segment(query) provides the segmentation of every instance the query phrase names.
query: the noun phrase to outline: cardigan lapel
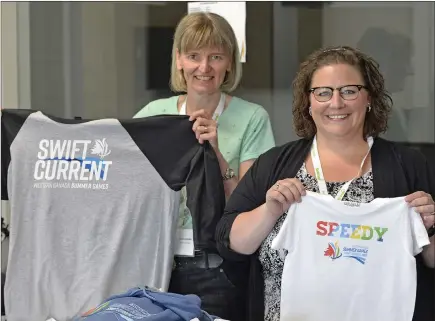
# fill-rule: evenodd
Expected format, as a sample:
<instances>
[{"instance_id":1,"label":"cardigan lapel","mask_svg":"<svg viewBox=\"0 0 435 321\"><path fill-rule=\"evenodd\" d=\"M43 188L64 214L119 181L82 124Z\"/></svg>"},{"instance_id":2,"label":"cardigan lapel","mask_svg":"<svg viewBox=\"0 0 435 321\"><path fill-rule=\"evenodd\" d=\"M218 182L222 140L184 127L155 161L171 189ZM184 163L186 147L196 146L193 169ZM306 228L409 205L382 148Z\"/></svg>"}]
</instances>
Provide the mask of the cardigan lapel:
<instances>
[{"instance_id":1,"label":"cardigan lapel","mask_svg":"<svg viewBox=\"0 0 435 321\"><path fill-rule=\"evenodd\" d=\"M371 153L374 193L375 198L389 198L408 195L410 191L400 158L395 151L392 144L381 138L377 137L373 145Z\"/></svg>"}]
</instances>

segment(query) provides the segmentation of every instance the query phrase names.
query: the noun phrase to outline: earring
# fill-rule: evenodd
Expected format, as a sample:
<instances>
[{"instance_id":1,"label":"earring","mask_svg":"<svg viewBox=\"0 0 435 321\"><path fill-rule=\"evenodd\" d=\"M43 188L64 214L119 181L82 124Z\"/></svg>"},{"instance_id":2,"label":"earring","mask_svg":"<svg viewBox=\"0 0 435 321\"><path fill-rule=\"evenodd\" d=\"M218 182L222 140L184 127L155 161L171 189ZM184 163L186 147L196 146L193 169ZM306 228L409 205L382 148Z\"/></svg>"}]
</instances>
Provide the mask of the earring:
<instances>
[{"instance_id":1,"label":"earring","mask_svg":"<svg viewBox=\"0 0 435 321\"><path fill-rule=\"evenodd\" d=\"M309 110L309 115L312 116L312 109L310 105Z\"/></svg>"},{"instance_id":2,"label":"earring","mask_svg":"<svg viewBox=\"0 0 435 321\"><path fill-rule=\"evenodd\" d=\"M367 106L368 108L368 112L370 112L372 108L369 102Z\"/></svg>"}]
</instances>

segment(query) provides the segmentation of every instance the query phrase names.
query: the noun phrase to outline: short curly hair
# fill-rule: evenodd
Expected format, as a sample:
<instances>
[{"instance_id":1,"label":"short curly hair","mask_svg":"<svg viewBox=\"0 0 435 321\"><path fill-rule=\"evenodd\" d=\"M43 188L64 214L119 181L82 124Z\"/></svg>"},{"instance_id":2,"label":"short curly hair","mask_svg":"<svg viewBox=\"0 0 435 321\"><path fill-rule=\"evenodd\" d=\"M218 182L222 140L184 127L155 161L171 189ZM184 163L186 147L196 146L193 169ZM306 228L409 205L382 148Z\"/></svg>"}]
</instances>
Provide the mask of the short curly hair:
<instances>
[{"instance_id":1,"label":"short curly hair","mask_svg":"<svg viewBox=\"0 0 435 321\"><path fill-rule=\"evenodd\" d=\"M293 82L293 125L297 135L302 138L311 139L316 134L317 130L314 122L309 113L309 91L311 86L313 73L323 66L342 63L357 67L361 73L365 83L368 92L371 98L371 111L366 115L363 132L364 137L372 136L375 137L387 130L388 126L388 121L391 111L393 103L392 98L385 88L384 78L379 69L379 65L373 58L354 48L346 46L321 48L314 52L301 64L298 72Z\"/></svg>"},{"instance_id":2,"label":"short curly hair","mask_svg":"<svg viewBox=\"0 0 435 321\"><path fill-rule=\"evenodd\" d=\"M200 49L204 47L221 47L231 56L231 68L226 75L220 89L225 93L229 93L235 90L238 86L242 77L242 64L240 58L240 54L236 36L231 26L226 19L219 15L209 12L195 12L185 15L177 26L174 37L172 52L172 57L170 87L173 92L187 92L187 85L182 70L177 70L176 55L177 51L182 54L194 49Z\"/></svg>"}]
</instances>

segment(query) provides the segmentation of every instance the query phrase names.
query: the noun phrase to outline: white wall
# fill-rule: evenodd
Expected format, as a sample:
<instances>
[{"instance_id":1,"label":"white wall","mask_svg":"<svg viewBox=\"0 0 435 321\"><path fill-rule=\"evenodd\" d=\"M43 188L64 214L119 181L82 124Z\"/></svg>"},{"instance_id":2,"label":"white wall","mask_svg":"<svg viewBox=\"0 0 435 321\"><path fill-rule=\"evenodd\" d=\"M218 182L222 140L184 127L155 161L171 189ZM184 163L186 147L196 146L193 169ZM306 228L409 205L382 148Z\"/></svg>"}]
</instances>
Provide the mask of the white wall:
<instances>
[{"instance_id":1,"label":"white wall","mask_svg":"<svg viewBox=\"0 0 435 321\"><path fill-rule=\"evenodd\" d=\"M0 35L1 51L0 55L1 61L1 108L15 108L18 104L18 78L17 39L17 31L16 27L17 21L17 4L12 2L6 3L1 2L0 7L1 5L0 18ZM7 253L8 245L6 242L2 242L0 249L1 265L1 272L5 272L7 263ZM8 202L1 201L1 215L7 222L9 219Z\"/></svg>"},{"instance_id":2,"label":"white wall","mask_svg":"<svg viewBox=\"0 0 435 321\"><path fill-rule=\"evenodd\" d=\"M29 59L29 8L28 3L1 2L0 23L1 63L1 108L30 108L30 82ZM1 270L3 273L6 269L8 250L8 241L1 243ZM5 220L6 224L9 224L10 216L9 202L5 201L1 201L1 215Z\"/></svg>"},{"instance_id":3,"label":"white wall","mask_svg":"<svg viewBox=\"0 0 435 321\"><path fill-rule=\"evenodd\" d=\"M18 65L17 52L16 21L17 23L16 3L11 2L7 3L0 3L0 41L2 50L0 54L1 64L1 108L15 108L18 104L18 74L17 69ZM8 245L6 242L2 242L0 247L1 267L1 272L5 272L7 263L7 253ZM8 202L1 201L1 215L7 222L9 219Z\"/></svg>"},{"instance_id":4,"label":"white wall","mask_svg":"<svg viewBox=\"0 0 435 321\"><path fill-rule=\"evenodd\" d=\"M18 75L17 38L16 36L17 32L17 4L13 2L2 3L1 4L1 13L0 17L1 21L1 106L4 108L15 108L18 104Z\"/></svg>"}]
</instances>

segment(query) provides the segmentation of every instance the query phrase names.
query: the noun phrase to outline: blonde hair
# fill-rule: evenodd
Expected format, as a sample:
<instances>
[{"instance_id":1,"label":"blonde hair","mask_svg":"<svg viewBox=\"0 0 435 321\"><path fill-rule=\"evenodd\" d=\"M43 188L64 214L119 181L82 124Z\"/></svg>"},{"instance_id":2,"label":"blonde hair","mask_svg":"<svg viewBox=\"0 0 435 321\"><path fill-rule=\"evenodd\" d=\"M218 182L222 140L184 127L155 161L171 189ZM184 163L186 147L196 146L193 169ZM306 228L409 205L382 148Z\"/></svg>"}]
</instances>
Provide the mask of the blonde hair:
<instances>
[{"instance_id":1,"label":"blonde hair","mask_svg":"<svg viewBox=\"0 0 435 321\"><path fill-rule=\"evenodd\" d=\"M177 65L177 49L180 54L185 53L193 49L200 49L206 47L216 47L221 48L227 52L231 57L231 68L227 73L220 89L225 93L229 93L235 90L239 84L242 76L242 65L240 59L240 55L236 37L232 28L229 24L226 19L216 14L207 12L196 12L186 15L179 23L175 32L172 53L172 58L170 88L175 92L187 92L187 85L182 70L178 70Z\"/></svg>"}]
</instances>

